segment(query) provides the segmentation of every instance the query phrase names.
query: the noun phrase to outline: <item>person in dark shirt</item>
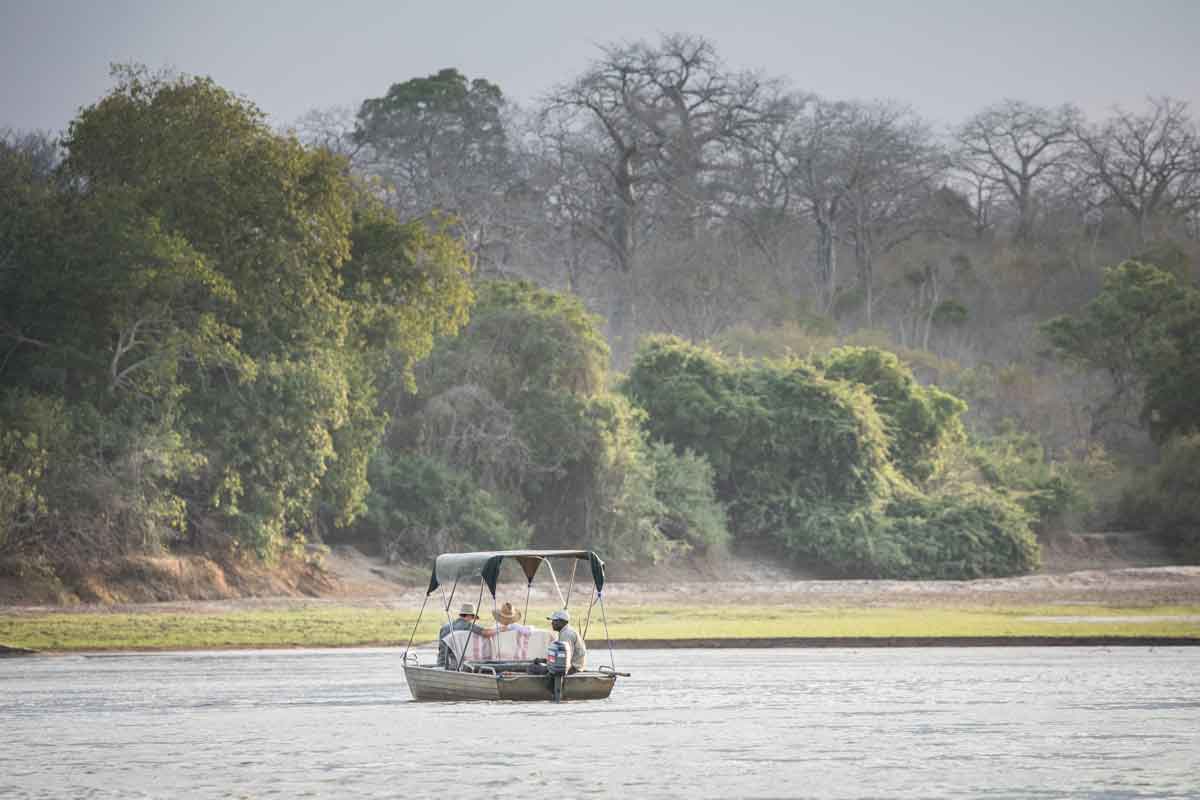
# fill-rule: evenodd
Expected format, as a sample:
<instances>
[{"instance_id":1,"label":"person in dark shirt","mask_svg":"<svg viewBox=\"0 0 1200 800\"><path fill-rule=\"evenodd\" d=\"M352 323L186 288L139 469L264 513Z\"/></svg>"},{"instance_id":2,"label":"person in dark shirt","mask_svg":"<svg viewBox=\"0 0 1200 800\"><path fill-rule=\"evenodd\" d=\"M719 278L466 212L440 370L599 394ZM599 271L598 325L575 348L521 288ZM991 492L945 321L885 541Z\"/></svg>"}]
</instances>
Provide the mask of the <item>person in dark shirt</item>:
<instances>
[{"instance_id":1,"label":"person in dark shirt","mask_svg":"<svg viewBox=\"0 0 1200 800\"><path fill-rule=\"evenodd\" d=\"M478 618L474 604L465 602L461 607L458 619L446 624L441 627L438 637L439 645L437 666L446 669L457 670L459 666L456 657L444 640L445 636L454 631L471 631L473 635L478 635L488 639L495 635L495 630L491 628L485 628L475 624Z\"/></svg>"}]
</instances>

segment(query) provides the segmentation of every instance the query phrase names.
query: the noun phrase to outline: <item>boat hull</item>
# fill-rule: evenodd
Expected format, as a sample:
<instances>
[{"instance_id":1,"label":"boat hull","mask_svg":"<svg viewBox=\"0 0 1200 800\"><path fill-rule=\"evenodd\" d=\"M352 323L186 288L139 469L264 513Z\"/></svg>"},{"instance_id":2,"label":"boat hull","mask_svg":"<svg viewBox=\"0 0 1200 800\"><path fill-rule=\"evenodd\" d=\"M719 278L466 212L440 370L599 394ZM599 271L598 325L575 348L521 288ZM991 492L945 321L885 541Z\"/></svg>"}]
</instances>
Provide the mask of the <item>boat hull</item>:
<instances>
[{"instance_id":1,"label":"boat hull","mask_svg":"<svg viewBox=\"0 0 1200 800\"><path fill-rule=\"evenodd\" d=\"M433 667L406 665L404 669L407 682L414 701L474 701L478 700L549 701L554 698L550 676L503 673L497 675L450 671ZM616 682L616 675L609 673L595 673L589 672L566 676L563 683L562 699L567 702L608 698Z\"/></svg>"}]
</instances>

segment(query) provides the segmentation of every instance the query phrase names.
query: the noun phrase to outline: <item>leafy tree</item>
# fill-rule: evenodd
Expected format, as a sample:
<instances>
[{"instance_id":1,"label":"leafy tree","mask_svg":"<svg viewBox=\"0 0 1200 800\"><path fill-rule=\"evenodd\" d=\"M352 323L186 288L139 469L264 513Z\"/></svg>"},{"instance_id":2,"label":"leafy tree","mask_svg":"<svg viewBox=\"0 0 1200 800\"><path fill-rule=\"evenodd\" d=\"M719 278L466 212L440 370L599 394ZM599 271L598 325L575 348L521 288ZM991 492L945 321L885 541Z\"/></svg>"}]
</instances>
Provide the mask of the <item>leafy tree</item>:
<instances>
[{"instance_id":1,"label":"leafy tree","mask_svg":"<svg viewBox=\"0 0 1200 800\"><path fill-rule=\"evenodd\" d=\"M440 340L432 356L418 371L419 393L399 401L387 444L396 453L416 451L473 478L511 517L529 524L533 541L542 545L590 545L602 548L614 558L654 558L670 549L720 547L725 535L722 511L712 495L711 475L704 461L693 455L676 456L648 445L642 429L643 415L623 397L607 391L608 348L598 330L598 322L575 297L547 291L527 283L502 281L481 283L470 323L458 337Z\"/></svg>"},{"instance_id":2,"label":"leafy tree","mask_svg":"<svg viewBox=\"0 0 1200 800\"><path fill-rule=\"evenodd\" d=\"M643 344L623 390L648 413L648 433L673 445L679 453L689 449L706 457L714 467L718 497L728 505L735 529L744 537L761 535L788 525L802 502L868 506L898 479L888 460L885 427L864 389L844 382L827 380L797 360L730 365L714 353L669 337L655 337Z\"/></svg>"},{"instance_id":3,"label":"leafy tree","mask_svg":"<svg viewBox=\"0 0 1200 800\"><path fill-rule=\"evenodd\" d=\"M17 382L61 393L71 405L68 416L92 414L94 431L120 431L93 456L63 456L47 475L89 469L116 486L129 477L127 510L122 526L137 531L140 521L181 532L220 529L231 534L238 547L271 558L292 535L316 532L320 517L344 527L365 509L368 461L385 428L379 393L411 384L413 364L431 350L435 336L457 331L471 301L466 253L444 230L402 223L347 174L344 160L273 132L258 109L207 79L156 75L134 67L117 69L117 86L97 103L82 110L63 141L66 156L53 183L39 184L27 164L4 156L0 179L15 184L13 226L0 229L0 252L12 253L0 305L0 333L16 345L0 365ZM72 483L64 480L48 505L69 509ZM82 423L76 453L91 451Z\"/></svg>"},{"instance_id":4,"label":"leafy tree","mask_svg":"<svg viewBox=\"0 0 1200 800\"><path fill-rule=\"evenodd\" d=\"M506 122L507 103L499 86L479 77L470 81L456 69L448 68L426 77L415 78L392 85L385 96L365 100L360 107L352 140L367 151L363 158L368 172L384 177L389 188L389 201L405 219L426 218L435 212L453 217L475 257L486 267L505 260L506 238L516 235L509 223L509 191L516 179Z\"/></svg>"},{"instance_id":5,"label":"leafy tree","mask_svg":"<svg viewBox=\"0 0 1200 800\"><path fill-rule=\"evenodd\" d=\"M1200 349L1200 291L1180 283L1174 276L1151 265L1128 261L1106 271L1103 289L1083 310L1079 317L1059 317L1044 324L1041 329L1060 357L1086 368L1103 371L1110 379L1111 391L1092 408L1093 430L1101 429L1140 404L1140 417L1157 441L1164 442L1174 434L1194 430L1200 423L1200 403L1191 387L1200 374Z\"/></svg>"},{"instance_id":6,"label":"leafy tree","mask_svg":"<svg viewBox=\"0 0 1200 800\"><path fill-rule=\"evenodd\" d=\"M467 475L437 460L414 453L396 452L384 448L377 451L371 462L370 481L374 488L367 501L367 510L358 526L359 533L377 539L389 560L404 558L425 558L444 552L463 549L512 549L526 546L531 535L528 526L514 521L505 507Z\"/></svg>"},{"instance_id":7,"label":"leafy tree","mask_svg":"<svg viewBox=\"0 0 1200 800\"><path fill-rule=\"evenodd\" d=\"M970 577L1022 573L1037 566L1037 548L1024 511L995 491L948 488L926 496L903 478L903 468L928 478L937 463L941 449L960 435L958 416L966 406L952 396L918 387L896 357L863 347L834 350L826 361L811 365L796 360L728 362L711 352L665 336L645 341L623 389L648 412L647 429L680 451L693 448L714 463L718 497L727 505L733 530L740 541L768 539L792 555L817 561L836 573L877 577Z\"/></svg>"},{"instance_id":8,"label":"leafy tree","mask_svg":"<svg viewBox=\"0 0 1200 800\"><path fill-rule=\"evenodd\" d=\"M1178 436L1167 442L1163 449L1161 461L1129 487L1122 497L1119 512L1120 522L1135 529L1149 529L1161 535L1179 554L1193 563L1200 562L1200 434L1191 433Z\"/></svg>"},{"instance_id":9,"label":"leafy tree","mask_svg":"<svg viewBox=\"0 0 1200 800\"><path fill-rule=\"evenodd\" d=\"M963 432L960 417L967 410L964 402L934 386L923 387L917 382L911 371L895 354L875 348L846 347L836 349L819 362L826 377L845 380L864 385L873 397L876 406L888 429L891 441L889 454L897 469L906 477L918 483L926 481L938 473L941 465L941 456L946 446L962 438Z\"/></svg>"}]
</instances>

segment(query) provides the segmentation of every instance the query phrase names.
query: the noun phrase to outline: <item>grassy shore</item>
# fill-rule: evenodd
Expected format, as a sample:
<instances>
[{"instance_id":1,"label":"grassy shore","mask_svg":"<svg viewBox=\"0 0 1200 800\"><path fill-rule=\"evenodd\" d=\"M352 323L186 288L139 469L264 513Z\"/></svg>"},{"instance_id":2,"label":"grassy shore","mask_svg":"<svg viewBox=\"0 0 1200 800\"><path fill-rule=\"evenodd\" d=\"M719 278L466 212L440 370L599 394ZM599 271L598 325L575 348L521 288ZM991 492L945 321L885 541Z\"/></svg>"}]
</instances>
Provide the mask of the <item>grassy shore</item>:
<instances>
[{"instance_id":1,"label":"grassy shore","mask_svg":"<svg viewBox=\"0 0 1200 800\"><path fill-rule=\"evenodd\" d=\"M636 606L608 612L608 630L613 639L638 640L813 638L960 637L1200 637L1200 606L1122 607L1055 605L1051 606L879 608L748 606ZM179 613L154 611L23 614L0 614L0 644L49 652L291 647L322 647L405 644L417 615L412 611L359 608L307 607L294 610L264 610L209 613ZM435 638L439 621L426 615L415 634L416 642L428 642ZM604 639L604 626L597 608L587 631L588 640ZM539 621L550 609L531 609L530 620Z\"/></svg>"}]
</instances>

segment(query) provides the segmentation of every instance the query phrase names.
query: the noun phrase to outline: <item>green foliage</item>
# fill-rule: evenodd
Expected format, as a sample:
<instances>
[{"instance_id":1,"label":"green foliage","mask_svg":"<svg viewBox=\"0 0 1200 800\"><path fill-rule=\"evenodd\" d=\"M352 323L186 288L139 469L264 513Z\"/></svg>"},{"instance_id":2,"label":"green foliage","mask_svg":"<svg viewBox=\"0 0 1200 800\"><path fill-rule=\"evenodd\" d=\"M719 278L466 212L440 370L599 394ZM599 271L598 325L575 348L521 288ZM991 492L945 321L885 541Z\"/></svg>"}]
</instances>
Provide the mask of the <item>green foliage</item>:
<instances>
[{"instance_id":1,"label":"green foliage","mask_svg":"<svg viewBox=\"0 0 1200 800\"><path fill-rule=\"evenodd\" d=\"M1062 465L1048 458L1044 448L1034 435L1026 433L1009 432L1005 434L980 438L973 441L969 450L971 463L977 468L986 485L993 487L1020 505L1042 531L1059 525L1067 514L1088 510L1088 497L1078 478Z\"/></svg>"},{"instance_id":2,"label":"green foliage","mask_svg":"<svg viewBox=\"0 0 1200 800\"><path fill-rule=\"evenodd\" d=\"M864 502L887 489L894 476L887 458L887 441L882 422L865 390L844 382L827 380L814 369L797 360L730 363L713 352L670 337L653 337L643 344L622 389L648 413L647 429L652 436L672 444L680 452L688 450L704 455L713 466L720 499L734 505L736 524L753 528L768 525L778 504L792 497L839 502Z\"/></svg>"},{"instance_id":3,"label":"green foliage","mask_svg":"<svg viewBox=\"0 0 1200 800\"><path fill-rule=\"evenodd\" d=\"M722 510L713 496L711 470L702 458L648 445L642 427L645 417L624 398L606 390L608 349L599 331L599 318L587 313L578 299L518 282L487 282L479 285L471 322L458 337L440 339L431 358L418 369L418 394L401 399L386 442L393 458L409 458L413 452L445 464L470 480L513 519L523 520L537 545L595 546L614 559L654 559L669 551L722 546L726 535Z\"/></svg>"},{"instance_id":4,"label":"green foliage","mask_svg":"<svg viewBox=\"0 0 1200 800\"><path fill-rule=\"evenodd\" d=\"M371 460L370 481L374 488L367 502L368 508L359 525L359 531L376 539L391 560L399 558L424 558L452 550L511 549L524 547L529 542L530 528L513 520L505 508L489 493L479 488L472 478L435 459L413 453L393 452L381 448Z\"/></svg>"},{"instance_id":5,"label":"green foliage","mask_svg":"<svg viewBox=\"0 0 1200 800\"><path fill-rule=\"evenodd\" d=\"M1160 444L1177 434L1193 431L1200 427L1200 396L1193 390L1200 378L1200 290L1179 282L1171 273L1132 260L1106 271L1103 291L1085 307L1079 317L1060 317L1043 324L1042 331L1060 357L1087 368L1107 372L1112 382L1111 396L1102 400L1095 412L1101 418L1122 403L1132 399L1141 399L1141 418L1148 426L1151 434Z\"/></svg>"},{"instance_id":6,"label":"green foliage","mask_svg":"<svg viewBox=\"0 0 1200 800\"><path fill-rule=\"evenodd\" d=\"M890 564L881 564L880 572L886 575L909 578L963 579L1023 574L1037 568L1040 562L1039 548L1029 525L1029 517L1020 507L993 492L975 490L962 495L945 494L934 497L906 497L888 506L884 526L889 540L900 543L900 557Z\"/></svg>"},{"instance_id":7,"label":"green foliage","mask_svg":"<svg viewBox=\"0 0 1200 800\"><path fill-rule=\"evenodd\" d=\"M679 454L668 444L656 441L648 448L654 471L654 495L663 508L658 528L667 539L683 542L700 551L722 551L728 547L729 539L725 513L714 494L714 476L712 467L703 457L689 451Z\"/></svg>"},{"instance_id":8,"label":"green foliage","mask_svg":"<svg viewBox=\"0 0 1200 800\"><path fill-rule=\"evenodd\" d=\"M810 504L779 534L784 545L794 554L819 560L839 574L862 577L912 579L965 579L1023 574L1039 566L1039 548L1022 509L993 492L973 491L963 495L942 494L933 497L908 492L879 508L830 504Z\"/></svg>"},{"instance_id":9,"label":"green foliage","mask_svg":"<svg viewBox=\"0 0 1200 800\"><path fill-rule=\"evenodd\" d=\"M944 448L964 437L960 416L967 410L964 402L934 386L923 387L915 379L910 369L893 353L875 348L847 347L836 349L818 362L826 376L861 384L866 387L886 425L891 439L889 454L897 469L906 477L919 483L929 480L940 470Z\"/></svg>"},{"instance_id":10,"label":"green foliage","mask_svg":"<svg viewBox=\"0 0 1200 800\"><path fill-rule=\"evenodd\" d=\"M386 427L380 395L412 387L413 365L431 351L435 336L456 333L473 298L466 252L442 227L402 223L350 175L343 160L274 132L254 105L203 78L155 75L133 66L116 70L117 85L106 97L81 111L64 140L65 158L53 181L43 180L29 162L0 147L0 251L11 255L11 268L0 272L0 333L14 345L0 364L5 381L61 399L67 427L61 448L48 447L40 507L45 521L37 546L61 556L155 548L212 530L231 535L239 549L270 559L323 522L346 527L366 508L369 460Z\"/></svg>"},{"instance_id":11,"label":"green foliage","mask_svg":"<svg viewBox=\"0 0 1200 800\"><path fill-rule=\"evenodd\" d=\"M1037 567L1038 551L1024 511L995 491L942 490L927 497L904 478L927 480L939 471L948 452L963 439L959 417L966 405L938 389L921 387L894 354L866 348L838 348L812 365L795 359L729 362L712 352L666 336L646 340L623 388L648 414L647 430L680 450L704 454L714 466L718 497L728 505L733 529L741 540L768 537L796 557L815 560L839 574L907 578L958 578L1015 574Z\"/></svg>"},{"instance_id":12,"label":"green foliage","mask_svg":"<svg viewBox=\"0 0 1200 800\"><path fill-rule=\"evenodd\" d=\"M1173 438L1163 447L1161 461L1139 479L1125 492L1120 505L1119 516L1122 523L1132 529L1156 531L1191 563L1200 563L1200 434L1192 433Z\"/></svg>"}]
</instances>

